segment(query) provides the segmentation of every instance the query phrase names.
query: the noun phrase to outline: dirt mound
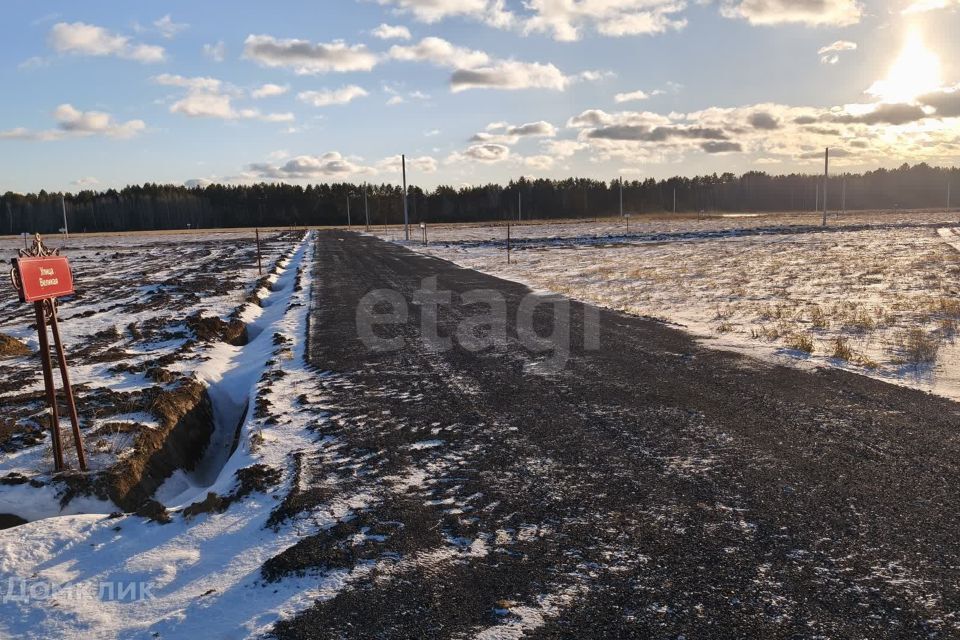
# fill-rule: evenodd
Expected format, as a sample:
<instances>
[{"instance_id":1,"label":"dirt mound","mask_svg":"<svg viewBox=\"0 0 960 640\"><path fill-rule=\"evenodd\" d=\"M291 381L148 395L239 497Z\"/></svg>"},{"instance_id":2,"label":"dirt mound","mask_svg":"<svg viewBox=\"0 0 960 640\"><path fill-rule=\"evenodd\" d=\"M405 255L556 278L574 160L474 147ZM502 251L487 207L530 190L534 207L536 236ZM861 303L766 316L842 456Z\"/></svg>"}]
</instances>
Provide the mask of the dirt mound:
<instances>
[{"instance_id":1,"label":"dirt mound","mask_svg":"<svg viewBox=\"0 0 960 640\"><path fill-rule=\"evenodd\" d=\"M0 358L29 355L31 351L25 344L7 335L0 333Z\"/></svg>"},{"instance_id":2,"label":"dirt mound","mask_svg":"<svg viewBox=\"0 0 960 640\"><path fill-rule=\"evenodd\" d=\"M172 389L158 392L149 409L159 419L160 427L153 429L142 430L135 439L132 452L109 472L107 483L110 496L117 505L128 511L136 511L177 468L192 470L200 460L208 444L214 428L213 408L206 387L194 379L185 379Z\"/></svg>"},{"instance_id":3,"label":"dirt mound","mask_svg":"<svg viewBox=\"0 0 960 640\"><path fill-rule=\"evenodd\" d=\"M235 346L242 346L248 343L248 338L246 325L238 319L231 319L228 323L217 317L205 317L198 312L186 317L186 324L194 333L198 340L207 342L216 341L223 341Z\"/></svg>"}]
</instances>

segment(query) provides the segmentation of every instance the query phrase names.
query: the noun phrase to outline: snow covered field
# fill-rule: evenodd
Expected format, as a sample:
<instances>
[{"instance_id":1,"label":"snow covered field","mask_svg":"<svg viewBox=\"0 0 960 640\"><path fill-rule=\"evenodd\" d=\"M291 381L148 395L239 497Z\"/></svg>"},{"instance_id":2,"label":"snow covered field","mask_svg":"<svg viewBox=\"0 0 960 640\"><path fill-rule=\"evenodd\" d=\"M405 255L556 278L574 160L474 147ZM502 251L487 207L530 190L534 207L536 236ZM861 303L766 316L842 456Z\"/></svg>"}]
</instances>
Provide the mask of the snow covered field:
<instances>
[{"instance_id":1,"label":"snow covered field","mask_svg":"<svg viewBox=\"0 0 960 640\"><path fill-rule=\"evenodd\" d=\"M960 371L956 336L960 313L960 235L957 214L938 212L885 212L832 217L826 230L819 228L819 215L762 215L743 217L633 219L629 226L619 220L512 225L511 265L506 262L504 226L440 226L428 228L429 245L410 241L409 247L471 268L617 310L681 325L717 347L732 349L797 366L837 366L960 400ZM377 234L396 241L397 229Z\"/></svg>"}]
</instances>

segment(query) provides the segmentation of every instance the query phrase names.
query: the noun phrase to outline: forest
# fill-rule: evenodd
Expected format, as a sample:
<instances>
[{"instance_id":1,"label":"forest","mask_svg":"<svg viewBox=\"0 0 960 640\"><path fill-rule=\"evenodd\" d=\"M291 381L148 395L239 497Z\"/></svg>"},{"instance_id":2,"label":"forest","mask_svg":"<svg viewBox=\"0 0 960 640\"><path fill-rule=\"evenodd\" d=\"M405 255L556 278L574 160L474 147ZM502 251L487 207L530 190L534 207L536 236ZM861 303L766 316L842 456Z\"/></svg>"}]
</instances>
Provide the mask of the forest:
<instances>
[{"instance_id":1,"label":"forest","mask_svg":"<svg viewBox=\"0 0 960 640\"><path fill-rule=\"evenodd\" d=\"M65 208L70 232L90 232L212 228L232 228L366 224L395 224L403 222L402 188L391 184L367 185L345 183L298 185L280 183L192 187L148 183L116 190L26 194L4 193L0 199L0 234L54 233L63 227ZM407 188L410 223L468 222L616 216L620 210L621 186L617 178L609 182L579 178L557 180L520 178L505 185L439 186L428 192L414 185ZM763 212L812 211L822 209L823 176L801 174L775 175L754 171L738 176L731 174L624 181L622 185L623 211L634 216L667 212ZM960 193L960 169L905 164L899 168L830 176L826 189L828 210L878 210L948 208L951 189Z\"/></svg>"}]
</instances>

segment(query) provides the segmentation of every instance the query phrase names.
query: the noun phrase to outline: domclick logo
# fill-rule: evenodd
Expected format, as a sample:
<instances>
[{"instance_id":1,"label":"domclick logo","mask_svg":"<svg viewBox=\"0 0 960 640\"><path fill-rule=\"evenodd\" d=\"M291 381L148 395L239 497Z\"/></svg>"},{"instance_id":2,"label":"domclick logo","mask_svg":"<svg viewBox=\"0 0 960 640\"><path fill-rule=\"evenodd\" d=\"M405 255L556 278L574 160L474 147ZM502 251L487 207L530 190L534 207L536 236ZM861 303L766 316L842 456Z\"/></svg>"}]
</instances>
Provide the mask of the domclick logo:
<instances>
[{"instance_id":1,"label":"domclick logo","mask_svg":"<svg viewBox=\"0 0 960 640\"><path fill-rule=\"evenodd\" d=\"M356 310L356 326L359 339L371 351L384 353L398 351L410 347L413 340L417 340L428 350L440 352L460 348L473 353L518 344L536 358L538 370L557 373L565 367L575 346L581 345L584 351L598 350L600 346L599 310L594 306L575 304L581 312L573 314L571 301L563 296L531 293L519 298L509 297L494 289L476 289L459 293L439 288L436 276L422 279L420 287L408 297L396 289L379 289L371 291L362 298ZM419 318L419 323L412 317L411 308Z\"/></svg>"},{"instance_id":2,"label":"domclick logo","mask_svg":"<svg viewBox=\"0 0 960 640\"><path fill-rule=\"evenodd\" d=\"M51 600L68 601L66 600L132 603L156 599L152 591L157 586L153 582L117 581L81 582L70 584L57 584L44 580L29 580L21 578L9 578L5 584L0 584L0 600L3 604L12 603L26 603Z\"/></svg>"}]
</instances>

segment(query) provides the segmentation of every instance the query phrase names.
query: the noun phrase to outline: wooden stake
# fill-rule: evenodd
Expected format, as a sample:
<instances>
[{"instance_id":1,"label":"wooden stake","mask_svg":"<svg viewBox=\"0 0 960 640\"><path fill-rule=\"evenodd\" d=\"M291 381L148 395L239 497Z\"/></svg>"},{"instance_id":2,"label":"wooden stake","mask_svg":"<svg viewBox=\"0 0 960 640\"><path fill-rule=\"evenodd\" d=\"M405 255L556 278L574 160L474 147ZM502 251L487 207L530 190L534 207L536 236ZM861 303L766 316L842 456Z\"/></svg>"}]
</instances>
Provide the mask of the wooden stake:
<instances>
[{"instance_id":1,"label":"wooden stake","mask_svg":"<svg viewBox=\"0 0 960 640\"><path fill-rule=\"evenodd\" d=\"M39 301L34 303L40 347L40 353L45 389L49 407L51 440L55 472L62 472L64 468L64 462L62 442L59 424L59 416L57 408L56 392L54 387L50 354L50 346L46 326L46 321L43 302Z\"/></svg>"},{"instance_id":2,"label":"wooden stake","mask_svg":"<svg viewBox=\"0 0 960 640\"><path fill-rule=\"evenodd\" d=\"M82 439L75 400L70 381L66 357L59 330L55 304L52 300L50 306L50 324L57 356L64 392L72 427L72 431L79 464L81 471L87 471L87 464Z\"/></svg>"}]
</instances>

